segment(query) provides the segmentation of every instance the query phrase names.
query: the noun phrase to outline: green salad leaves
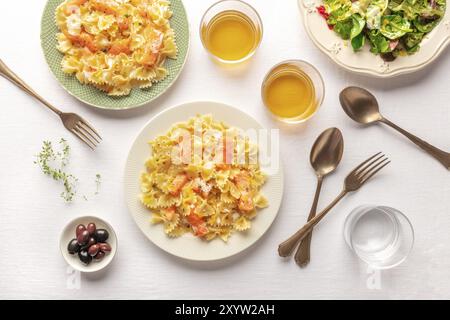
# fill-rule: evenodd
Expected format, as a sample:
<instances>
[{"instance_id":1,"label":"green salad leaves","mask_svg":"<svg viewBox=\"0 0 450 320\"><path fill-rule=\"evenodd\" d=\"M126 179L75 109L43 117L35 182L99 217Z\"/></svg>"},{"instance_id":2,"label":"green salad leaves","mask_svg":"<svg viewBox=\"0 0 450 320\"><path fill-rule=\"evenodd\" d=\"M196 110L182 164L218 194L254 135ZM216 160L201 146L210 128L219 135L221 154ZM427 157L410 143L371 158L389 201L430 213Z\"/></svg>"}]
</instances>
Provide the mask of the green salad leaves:
<instances>
[{"instance_id":1,"label":"green salad leaves","mask_svg":"<svg viewBox=\"0 0 450 320\"><path fill-rule=\"evenodd\" d=\"M363 18L358 14L352 14L348 19L336 21L334 29L344 40L350 40L353 47L355 51L360 49L364 44L364 36L362 32L365 26L365 22Z\"/></svg>"},{"instance_id":2,"label":"green salad leaves","mask_svg":"<svg viewBox=\"0 0 450 320\"><path fill-rule=\"evenodd\" d=\"M407 19L402 17L399 15L387 15L381 17L381 26L380 31L382 35L389 39L394 40L398 39L404 35L409 32L414 32L410 27L410 23Z\"/></svg>"},{"instance_id":3,"label":"green salad leaves","mask_svg":"<svg viewBox=\"0 0 450 320\"><path fill-rule=\"evenodd\" d=\"M318 8L318 12L326 19L328 26L332 29L344 40L349 40L354 51L361 50L366 41L370 46L370 51L375 54L380 54L383 58L387 57L391 60L398 56L412 54L418 51L424 36L436 27L445 13L446 1L442 0L358 0L354 1L348 0L324 0L324 5Z\"/></svg>"},{"instance_id":4,"label":"green salad leaves","mask_svg":"<svg viewBox=\"0 0 450 320\"><path fill-rule=\"evenodd\" d=\"M352 22L352 28L350 34L351 44L353 48L355 51L360 49L364 44L364 36L362 32L364 28L365 24L365 22L363 18L358 14L354 14L351 16Z\"/></svg>"}]
</instances>

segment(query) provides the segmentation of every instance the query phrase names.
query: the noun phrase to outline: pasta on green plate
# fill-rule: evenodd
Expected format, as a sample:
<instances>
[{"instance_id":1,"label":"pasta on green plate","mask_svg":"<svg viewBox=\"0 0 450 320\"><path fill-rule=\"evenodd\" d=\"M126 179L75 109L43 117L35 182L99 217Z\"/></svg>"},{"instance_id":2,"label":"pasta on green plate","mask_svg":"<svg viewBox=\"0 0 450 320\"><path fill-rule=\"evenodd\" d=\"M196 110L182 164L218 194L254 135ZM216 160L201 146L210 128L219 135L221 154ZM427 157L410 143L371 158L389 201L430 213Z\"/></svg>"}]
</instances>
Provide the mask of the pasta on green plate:
<instances>
[{"instance_id":1,"label":"pasta on green plate","mask_svg":"<svg viewBox=\"0 0 450 320\"><path fill-rule=\"evenodd\" d=\"M44 11L41 28L41 42L45 57L52 72L63 87L72 95L85 103L96 107L108 109L128 109L148 103L166 91L178 77L186 61L189 44L189 30L186 14L181 0L100 0L49 0Z\"/></svg>"}]
</instances>

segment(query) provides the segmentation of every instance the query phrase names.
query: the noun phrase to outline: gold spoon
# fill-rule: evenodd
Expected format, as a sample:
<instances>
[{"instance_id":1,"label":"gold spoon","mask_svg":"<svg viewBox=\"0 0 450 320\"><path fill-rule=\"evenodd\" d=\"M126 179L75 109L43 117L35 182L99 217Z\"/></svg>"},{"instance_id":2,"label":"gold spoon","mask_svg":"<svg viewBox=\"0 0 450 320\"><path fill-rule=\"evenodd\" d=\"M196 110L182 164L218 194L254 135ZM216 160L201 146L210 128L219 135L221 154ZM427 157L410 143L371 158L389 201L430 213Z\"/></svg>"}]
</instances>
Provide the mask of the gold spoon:
<instances>
[{"instance_id":1,"label":"gold spoon","mask_svg":"<svg viewBox=\"0 0 450 320\"><path fill-rule=\"evenodd\" d=\"M319 135L312 148L310 155L310 162L315 171L317 178L317 185L315 195L308 218L308 222L315 217L320 192L324 177L334 171L340 162L342 157L344 146L343 138L339 129L335 128L329 128ZM299 247L295 255L295 260L298 265L302 266L306 266L310 259L310 252L311 232L301 242ZM279 255L285 257L290 256L301 239L297 237L294 235L279 245Z\"/></svg>"},{"instance_id":2,"label":"gold spoon","mask_svg":"<svg viewBox=\"0 0 450 320\"><path fill-rule=\"evenodd\" d=\"M362 124L370 124L380 122L386 124L399 132L440 162L450 171L450 153L444 151L433 146L414 135L399 127L381 115L376 98L368 91L359 87L348 87L340 92L340 100L342 107L348 116L353 119L353 120Z\"/></svg>"}]
</instances>

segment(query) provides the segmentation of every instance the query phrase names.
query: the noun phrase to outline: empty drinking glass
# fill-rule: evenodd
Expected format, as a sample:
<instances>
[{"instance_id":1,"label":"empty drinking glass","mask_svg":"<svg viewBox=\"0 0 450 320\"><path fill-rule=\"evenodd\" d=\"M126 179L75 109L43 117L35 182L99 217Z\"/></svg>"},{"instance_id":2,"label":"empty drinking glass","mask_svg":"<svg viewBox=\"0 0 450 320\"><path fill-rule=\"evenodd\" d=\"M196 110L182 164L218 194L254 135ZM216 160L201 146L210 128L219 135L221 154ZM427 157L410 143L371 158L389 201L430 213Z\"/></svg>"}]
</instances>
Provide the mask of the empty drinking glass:
<instances>
[{"instance_id":1,"label":"empty drinking glass","mask_svg":"<svg viewBox=\"0 0 450 320\"><path fill-rule=\"evenodd\" d=\"M366 205L355 208L347 217L344 224L344 236L345 240L353 252L362 260L374 268L381 269L387 269L397 266L405 260L411 251L414 241L414 233L412 225L406 216L399 211L391 207L383 206Z\"/></svg>"}]
</instances>

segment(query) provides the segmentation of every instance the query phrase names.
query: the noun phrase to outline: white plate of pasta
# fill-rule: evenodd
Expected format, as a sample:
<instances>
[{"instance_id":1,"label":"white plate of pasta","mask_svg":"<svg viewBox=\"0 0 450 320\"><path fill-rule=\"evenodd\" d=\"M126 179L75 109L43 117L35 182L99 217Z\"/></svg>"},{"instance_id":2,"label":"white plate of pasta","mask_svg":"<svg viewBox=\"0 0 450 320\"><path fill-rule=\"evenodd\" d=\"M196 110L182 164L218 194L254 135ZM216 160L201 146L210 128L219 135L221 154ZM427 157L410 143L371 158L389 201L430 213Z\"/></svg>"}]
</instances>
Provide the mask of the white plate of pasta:
<instances>
[{"instance_id":1,"label":"white plate of pasta","mask_svg":"<svg viewBox=\"0 0 450 320\"><path fill-rule=\"evenodd\" d=\"M163 250L178 257L195 261L210 261L223 259L234 255L248 248L261 238L275 219L281 202L283 190L283 174L278 154L266 149L279 141L270 141L270 130L265 130L256 120L236 108L218 102L193 102L174 107L160 113L146 124L133 143L126 163L124 184L126 201L131 215L140 229L152 242Z\"/></svg>"}]
</instances>

